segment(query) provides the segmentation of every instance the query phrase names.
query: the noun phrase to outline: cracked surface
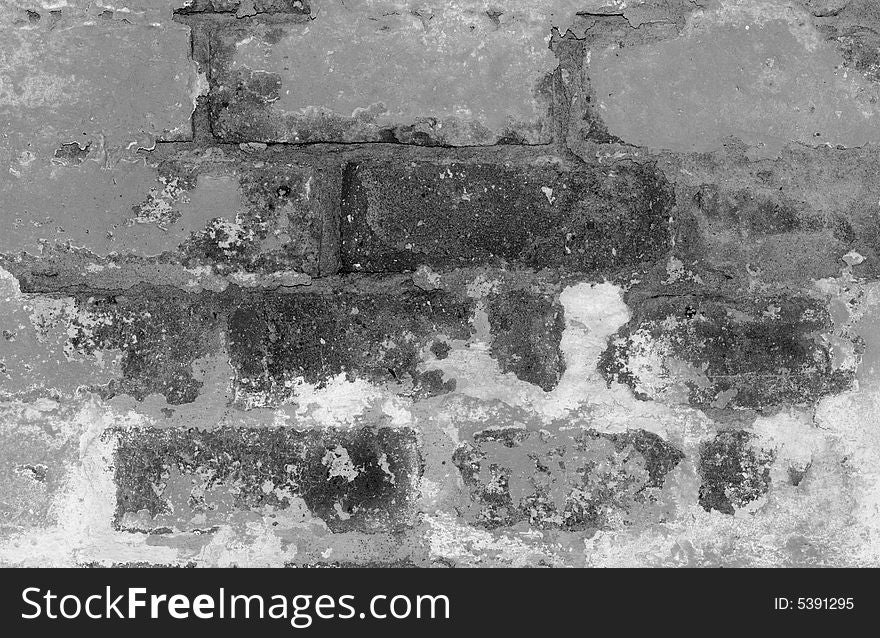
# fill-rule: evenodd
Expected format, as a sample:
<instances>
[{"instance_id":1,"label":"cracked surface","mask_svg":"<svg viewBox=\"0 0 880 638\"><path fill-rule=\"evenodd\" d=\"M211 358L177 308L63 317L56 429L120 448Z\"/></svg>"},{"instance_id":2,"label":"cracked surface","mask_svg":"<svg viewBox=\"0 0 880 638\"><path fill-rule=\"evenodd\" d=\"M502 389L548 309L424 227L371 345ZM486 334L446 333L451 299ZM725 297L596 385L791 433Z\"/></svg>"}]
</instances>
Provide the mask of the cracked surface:
<instances>
[{"instance_id":1,"label":"cracked surface","mask_svg":"<svg viewBox=\"0 0 880 638\"><path fill-rule=\"evenodd\" d=\"M873 0L556 0L537 4L518 0L319 0L126 0L122 2L3 0L0 7L0 223L0 565L397 566L873 566L880 564L880 349L876 114L880 17Z\"/></svg>"}]
</instances>

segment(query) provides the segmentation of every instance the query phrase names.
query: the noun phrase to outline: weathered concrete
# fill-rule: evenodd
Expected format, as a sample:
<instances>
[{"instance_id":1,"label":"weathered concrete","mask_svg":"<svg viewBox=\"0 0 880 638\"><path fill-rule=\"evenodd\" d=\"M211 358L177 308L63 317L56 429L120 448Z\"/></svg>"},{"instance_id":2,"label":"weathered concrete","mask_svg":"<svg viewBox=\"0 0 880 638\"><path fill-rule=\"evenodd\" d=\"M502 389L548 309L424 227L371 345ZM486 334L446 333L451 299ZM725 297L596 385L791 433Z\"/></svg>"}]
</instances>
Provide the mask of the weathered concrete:
<instances>
[{"instance_id":1,"label":"weathered concrete","mask_svg":"<svg viewBox=\"0 0 880 638\"><path fill-rule=\"evenodd\" d=\"M873 0L498 0L310 0L124 0L109 7L96 0L4 0L0 6L0 112L4 120L0 176L0 564L23 566L880 566L880 326L879 161L872 116L879 75L880 15Z\"/></svg>"},{"instance_id":2,"label":"weathered concrete","mask_svg":"<svg viewBox=\"0 0 880 638\"><path fill-rule=\"evenodd\" d=\"M691 14L680 37L634 48L607 48L591 61L591 76L603 118L611 134L634 145L679 151L716 149L726 137L736 137L755 147L756 154L774 156L789 140L815 146L826 144L852 147L880 141L876 107L879 91L859 70L843 68L843 57L819 35L806 12L791 3L741 2L717 4Z\"/></svg>"},{"instance_id":3,"label":"weathered concrete","mask_svg":"<svg viewBox=\"0 0 880 638\"><path fill-rule=\"evenodd\" d=\"M81 147L92 145L100 154L138 147L152 148L157 140L186 140L192 136L190 119L200 87L196 66L189 58L189 29L170 20L149 24L120 21L115 18L92 20L82 17L43 19L18 21L16 12L4 9L0 14L0 26L4 34L0 47L0 71L4 74L0 88L0 118L4 125L0 148L3 180L16 180L34 159L51 156L65 144L76 143Z\"/></svg>"},{"instance_id":4,"label":"weathered concrete","mask_svg":"<svg viewBox=\"0 0 880 638\"><path fill-rule=\"evenodd\" d=\"M556 67L544 21L504 13L494 16L445 11L435 13L383 12L380 7L343 7L341 3L327 1L312 21L302 25L233 25L219 30L212 43L211 100L214 131L223 141L302 142L330 141L337 142L391 141L419 144L475 145L501 143L547 144L551 137L548 77Z\"/></svg>"},{"instance_id":5,"label":"weathered concrete","mask_svg":"<svg viewBox=\"0 0 880 638\"><path fill-rule=\"evenodd\" d=\"M38 277L41 270L64 271L70 283L86 279L98 287L121 288L142 281L217 288L231 282L244 286L298 285L312 277L337 271L337 224L341 166L302 158L298 161L260 160L250 154L212 149L205 151L181 151L147 166L143 161L122 161L111 169L102 166L90 147L77 154L66 151L47 164L25 168L19 178L0 186L0 216L9 229L0 239L0 255L21 278Z\"/></svg>"}]
</instances>

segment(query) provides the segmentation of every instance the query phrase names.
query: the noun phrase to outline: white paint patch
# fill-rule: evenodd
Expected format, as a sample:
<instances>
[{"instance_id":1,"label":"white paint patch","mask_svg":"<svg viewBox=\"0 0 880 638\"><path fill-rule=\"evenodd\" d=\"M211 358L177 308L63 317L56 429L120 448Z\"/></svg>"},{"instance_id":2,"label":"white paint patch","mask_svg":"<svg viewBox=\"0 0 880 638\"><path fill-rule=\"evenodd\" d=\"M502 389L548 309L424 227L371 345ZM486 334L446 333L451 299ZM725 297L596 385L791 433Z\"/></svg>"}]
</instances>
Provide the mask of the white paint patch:
<instances>
[{"instance_id":1,"label":"white paint patch","mask_svg":"<svg viewBox=\"0 0 880 638\"><path fill-rule=\"evenodd\" d=\"M814 425L809 412L794 409L787 413L781 413L768 417L758 417L751 429L760 439L762 448L775 450L776 456L774 471L779 470L779 475L770 477L774 480L783 480L787 478L784 473L788 466L804 470L811 462L814 455L827 445L828 435Z\"/></svg>"},{"instance_id":2,"label":"white paint patch","mask_svg":"<svg viewBox=\"0 0 880 638\"><path fill-rule=\"evenodd\" d=\"M221 567L283 567L285 563L293 560L298 552L294 544L283 545L281 539L275 534L270 522L262 521L254 521L246 524L245 529L241 531L236 530L229 526L224 526L213 535L210 542L197 554L196 562L206 566Z\"/></svg>"},{"instance_id":3,"label":"white paint patch","mask_svg":"<svg viewBox=\"0 0 880 638\"><path fill-rule=\"evenodd\" d=\"M855 501L853 536L850 540L853 563L863 565L880 565L880 389L871 389L846 393L823 399L816 409L815 418L816 424L838 441L845 461L841 464L851 475L848 486Z\"/></svg>"},{"instance_id":4,"label":"white paint patch","mask_svg":"<svg viewBox=\"0 0 880 638\"><path fill-rule=\"evenodd\" d=\"M147 545L146 535L113 530L112 522L116 507L116 488L113 478L112 461L115 444L111 437L104 436L108 428L132 426L141 423L141 418L133 413L122 414L113 412L94 397L88 397L71 425L79 432L79 463L68 469L66 486L52 506L52 518L58 522L48 529L29 530L0 541L0 564L20 566L67 567L90 562L106 565L133 562L176 563L177 550Z\"/></svg>"},{"instance_id":5,"label":"white paint patch","mask_svg":"<svg viewBox=\"0 0 880 638\"><path fill-rule=\"evenodd\" d=\"M667 438L673 432L675 439L698 437L711 429L711 423L702 413L693 409L637 400L626 386L614 383L610 388L597 369L598 359L607 346L607 340L630 319L630 312L622 298L623 289L608 282L576 284L565 289L559 299L565 310L565 325L560 344L566 363L566 369L556 388L548 392L533 384L520 380L512 373L502 373L497 362L491 357L489 342L475 340L465 345L455 344L446 359L428 362L425 367L443 370L444 377L456 379L456 392L485 401L497 400L533 412L546 423L580 413L589 413L589 426L601 431L612 432L641 428Z\"/></svg>"},{"instance_id":6,"label":"white paint patch","mask_svg":"<svg viewBox=\"0 0 880 638\"><path fill-rule=\"evenodd\" d=\"M332 479L336 477L344 478L348 482L354 481L360 473L361 469L355 466L346 448L340 445L337 445L332 448L327 450L322 460L322 464L330 469L328 479Z\"/></svg>"},{"instance_id":7,"label":"white paint patch","mask_svg":"<svg viewBox=\"0 0 880 638\"><path fill-rule=\"evenodd\" d=\"M439 513L423 517L428 526L426 532L432 557L452 560L459 564L473 565L485 562L499 562L512 567L524 567L534 565L534 559L539 557L555 566L564 566L564 560L554 558L551 548L536 546L529 533L518 533L514 532L494 534L462 523L451 514Z\"/></svg>"},{"instance_id":8,"label":"white paint patch","mask_svg":"<svg viewBox=\"0 0 880 638\"><path fill-rule=\"evenodd\" d=\"M356 419L362 415L377 402L386 398L387 394L380 387L361 379L347 380L345 373L340 374L328 380L325 386L321 388L314 384L309 384L300 378L293 386L296 409L296 418L301 419L310 418L322 425L331 426L352 426Z\"/></svg>"}]
</instances>

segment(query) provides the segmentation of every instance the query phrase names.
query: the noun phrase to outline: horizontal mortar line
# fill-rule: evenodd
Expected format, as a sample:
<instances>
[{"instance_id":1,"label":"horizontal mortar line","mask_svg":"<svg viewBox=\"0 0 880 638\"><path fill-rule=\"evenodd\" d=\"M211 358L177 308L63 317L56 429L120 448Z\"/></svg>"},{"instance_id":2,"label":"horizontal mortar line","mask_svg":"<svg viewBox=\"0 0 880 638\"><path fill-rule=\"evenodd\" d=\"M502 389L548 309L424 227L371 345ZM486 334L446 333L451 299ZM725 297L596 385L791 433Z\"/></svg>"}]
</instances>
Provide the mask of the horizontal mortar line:
<instances>
[{"instance_id":1,"label":"horizontal mortar line","mask_svg":"<svg viewBox=\"0 0 880 638\"><path fill-rule=\"evenodd\" d=\"M237 17L237 10L189 10L181 8L172 10L173 19L190 20L202 20L220 22L230 22L235 21L246 23L268 18L272 23L302 23L313 20L317 14L294 12L296 11L270 11L260 12L247 16Z\"/></svg>"},{"instance_id":2,"label":"horizontal mortar line","mask_svg":"<svg viewBox=\"0 0 880 638\"><path fill-rule=\"evenodd\" d=\"M318 141L296 142L285 142L281 141L271 142L263 142L256 140L237 142L221 142L234 145L241 144L264 144L268 147L285 147L289 148L317 146L321 145L346 146L358 146L381 145L408 148L408 147L426 149L438 148L447 150L452 149L519 148L542 148L554 146L554 141L542 144L504 144L482 145L476 144L462 145L440 144L423 145L419 144L408 144L400 142L365 141L340 142Z\"/></svg>"},{"instance_id":3,"label":"horizontal mortar line","mask_svg":"<svg viewBox=\"0 0 880 638\"><path fill-rule=\"evenodd\" d=\"M157 141L153 149L139 151L143 156L160 155L176 150L204 150L215 148L243 153L257 160L273 159L260 153L282 151L294 153L301 150L304 156L316 157L323 153L329 155L373 149L393 153L420 155L432 160L431 155L450 157L449 153L460 151L467 153L461 159L466 160L481 156L502 155L507 152L526 152L533 151L549 153L588 165L585 161L572 153L565 143L480 145L454 146L450 145L421 145L390 142L335 142L321 141L297 143L281 142L228 142L218 140L211 131L201 131L197 130L192 140L164 141ZM241 148L240 144L265 144L265 149L253 150L249 151ZM620 158L607 162L608 166L633 158ZM371 157L382 159L381 155Z\"/></svg>"},{"instance_id":4,"label":"horizontal mortar line","mask_svg":"<svg viewBox=\"0 0 880 638\"><path fill-rule=\"evenodd\" d=\"M188 290L173 284L141 280L125 288L107 288L92 286L86 281L52 287L30 289L22 294L41 295L75 294L124 295L140 289L149 289L188 294L193 296L208 295L220 297L234 295L299 294L317 293L322 294L350 293L354 294L410 292L423 289L413 283L414 272L376 272L372 273L348 273L312 278L311 283L291 286L244 287L231 282L223 291L205 290ZM542 276L528 269L517 269L511 270L496 268L496 270L512 277L525 274L536 280L545 281L558 281L563 286L569 279L581 281L600 281L599 276L569 276L563 280L558 274ZM468 273L466 269L437 270L437 274ZM486 272L485 268L474 268L473 276Z\"/></svg>"}]
</instances>

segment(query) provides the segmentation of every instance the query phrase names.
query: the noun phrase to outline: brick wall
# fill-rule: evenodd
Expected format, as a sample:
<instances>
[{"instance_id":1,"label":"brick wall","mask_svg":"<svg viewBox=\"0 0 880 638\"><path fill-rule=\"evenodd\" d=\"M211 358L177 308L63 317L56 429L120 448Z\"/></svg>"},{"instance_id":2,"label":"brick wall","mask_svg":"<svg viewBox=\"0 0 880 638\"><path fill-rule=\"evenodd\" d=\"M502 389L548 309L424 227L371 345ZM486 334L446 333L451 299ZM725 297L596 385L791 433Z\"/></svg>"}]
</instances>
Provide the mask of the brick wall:
<instances>
[{"instance_id":1,"label":"brick wall","mask_svg":"<svg viewBox=\"0 0 880 638\"><path fill-rule=\"evenodd\" d=\"M119 0L2 0L0 15L0 565L784 566L880 564L880 320L880 154L880 14L872 0L546 0Z\"/></svg>"}]
</instances>

